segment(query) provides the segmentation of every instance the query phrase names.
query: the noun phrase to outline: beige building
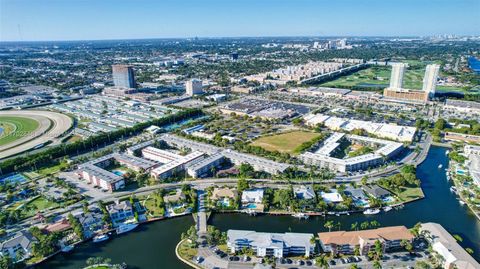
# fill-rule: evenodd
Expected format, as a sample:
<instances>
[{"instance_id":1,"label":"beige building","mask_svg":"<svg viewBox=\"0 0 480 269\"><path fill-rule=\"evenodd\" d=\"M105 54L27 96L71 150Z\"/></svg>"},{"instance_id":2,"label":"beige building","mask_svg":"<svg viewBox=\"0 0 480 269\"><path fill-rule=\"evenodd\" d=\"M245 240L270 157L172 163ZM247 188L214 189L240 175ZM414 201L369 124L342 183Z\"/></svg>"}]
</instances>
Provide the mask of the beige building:
<instances>
[{"instance_id":1,"label":"beige building","mask_svg":"<svg viewBox=\"0 0 480 269\"><path fill-rule=\"evenodd\" d=\"M354 254L356 248L358 247L361 255L366 255L374 245L377 240L382 244L384 251L388 251L401 248L401 241L406 240L411 242L414 238L411 232L404 226L392 226L382 228L357 231L340 231L319 233L318 235L322 249L326 252L330 252L334 254Z\"/></svg>"}]
</instances>

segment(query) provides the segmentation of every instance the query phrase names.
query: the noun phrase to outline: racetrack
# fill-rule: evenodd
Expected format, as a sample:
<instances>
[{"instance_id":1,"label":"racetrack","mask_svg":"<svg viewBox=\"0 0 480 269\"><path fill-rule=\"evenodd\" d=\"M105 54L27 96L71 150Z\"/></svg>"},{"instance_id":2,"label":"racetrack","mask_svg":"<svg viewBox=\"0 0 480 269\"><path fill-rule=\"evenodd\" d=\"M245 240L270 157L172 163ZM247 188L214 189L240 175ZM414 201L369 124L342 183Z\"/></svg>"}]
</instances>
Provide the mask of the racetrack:
<instances>
[{"instance_id":1,"label":"racetrack","mask_svg":"<svg viewBox=\"0 0 480 269\"><path fill-rule=\"evenodd\" d=\"M26 151L50 141L55 141L60 136L70 129L74 121L69 117L63 114L49 111L33 110L10 110L8 111L0 111L0 117L25 118L29 122L34 121L38 123L38 126L35 130L25 129L29 131L22 133L14 133L18 136L10 142L0 146L0 159L2 159Z\"/></svg>"}]
</instances>

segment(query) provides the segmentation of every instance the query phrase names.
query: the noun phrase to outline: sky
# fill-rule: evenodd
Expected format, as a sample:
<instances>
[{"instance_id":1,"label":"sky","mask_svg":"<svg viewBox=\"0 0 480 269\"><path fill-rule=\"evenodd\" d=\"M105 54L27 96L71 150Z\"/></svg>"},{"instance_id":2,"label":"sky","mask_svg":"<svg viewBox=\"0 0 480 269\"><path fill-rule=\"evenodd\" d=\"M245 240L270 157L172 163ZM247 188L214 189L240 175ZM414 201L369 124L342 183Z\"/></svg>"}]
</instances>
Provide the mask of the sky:
<instances>
[{"instance_id":1,"label":"sky","mask_svg":"<svg viewBox=\"0 0 480 269\"><path fill-rule=\"evenodd\" d=\"M470 35L480 35L480 0L0 0L0 41L88 40L193 37L289 36L421 36L443 34Z\"/></svg>"}]
</instances>

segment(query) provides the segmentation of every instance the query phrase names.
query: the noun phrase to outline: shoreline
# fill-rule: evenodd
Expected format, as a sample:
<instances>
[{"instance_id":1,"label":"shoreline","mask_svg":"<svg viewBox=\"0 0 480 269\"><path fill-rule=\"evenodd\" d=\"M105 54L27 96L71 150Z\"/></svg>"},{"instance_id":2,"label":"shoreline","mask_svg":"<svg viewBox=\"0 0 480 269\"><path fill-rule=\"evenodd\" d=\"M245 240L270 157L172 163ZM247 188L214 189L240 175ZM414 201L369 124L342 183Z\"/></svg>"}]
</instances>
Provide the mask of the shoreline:
<instances>
[{"instance_id":1,"label":"shoreline","mask_svg":"<svg viewBox=\"0 0 480 269\"><path fill-rule=\"evenodd\" d=\"M183 239L178 242L175 248L175 252L177 259L178 259L189 266L196 269L203 269L203 268L197 265L196 265L192 262L182 257L179 252L180 245L188 239Z\"/></svg>"}]
</instances>

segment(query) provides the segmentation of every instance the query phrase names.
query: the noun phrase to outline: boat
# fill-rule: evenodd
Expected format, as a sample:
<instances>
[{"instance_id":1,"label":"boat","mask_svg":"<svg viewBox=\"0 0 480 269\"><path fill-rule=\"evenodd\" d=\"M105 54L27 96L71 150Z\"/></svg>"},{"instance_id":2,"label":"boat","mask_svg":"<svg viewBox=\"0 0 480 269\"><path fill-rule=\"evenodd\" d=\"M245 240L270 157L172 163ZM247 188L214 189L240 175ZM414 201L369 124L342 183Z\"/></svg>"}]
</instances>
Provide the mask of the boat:
<instances>
[{"instance_id":1,"label":"boat","mask_svg":"<svg viewBox=\"0 0 480 269\"><path fill-rule=\"evenodd\" d=\"M368 209L364 211L363 214L368 215L372 215L380 213L380 210L378 209Z\"/></svg>"},{"instance_id":2,"label":"boat","mask_svg":"<svg viewBox=\"0 0 480 269\"><path fill-rule=\"evenodd\" d=\"M450 191L456 193L457 190L455 186L451 186L453 187L450 187Z\"/></svg>"},{"instance_id":3,"label":"boat","mask_svg":"<svg viewBox=\"0 0 480 269\"><path fill-rule=\"evenodd\" d=\"M448 149L446 152L446 154L447 156L450 152Z\"/></svg>"},{"instance_id":4,"label":"boat","mask_svg":"<svg viewBox=\"0 0 480 269\"><path fill-rule=\"evenodd\" d=\"M465 205L466 203L463 201L459 200L459 202L461 205Z\"/></svg>"},{"instance_id":5,"label":"boat","mask_svg":"<svg viewBox=\"0 0 480 269\"><path fill-rule=\"evenodd\" d=\"M444 166L441 164L440 164L438 165L438 169L440 169Z\"/></svg>"},{"instance_id":6,"label":"boat","mask_svg":"<svg viewBox=\"0 0 480 269\"><path fill-rule=\"evenodd\" d=\"M120 234L128 232L136 228L139 225L136 223L129 223L127 224L123 224L118 227L117 226L116 233L119 234Z\"/></svg>"},{"instance_id":7,"label":"boat","mask_svg":"<svg viewBox=\"0 0 480 269\"><path fill-rule=\"evenodd\" d=\"M256 216L257 214L257 212L256 211L251 209L248 209L244 211L245 213L251 216Z\"/></svg>"},{"instance_id":8,"label":"boat","mask_svg":"<svg viewBox=\"0 0 480 269\"><path fill-rule=\"evenodd\" d=\"M102 242L108 240L109 238L110 237L106 234L101 234L99 235L98 235L94 237L93 238L93 242L96 243Z\"/></svg>"},{"instance_id":9,"label":"boat","mask_svg":"<svg viewBox=\"0 0 480 269\"><path fill-rule=\"evenodd\" d=\"M393 209L392 208L391 206L387 206L383 208L384 212L387 212Z\"/></svg>"},{"instance_id":10,"label":"boat","mask_svg":"<svg viewBox=\"0 0 480 269\"><path fill-rule=\"evenodd\" d=\"M300 219L308 219L309 217L309 216L303 213L296 213L291 215L294 217Z\"/></svg>"},{"instance_id":11,"label":"boat","mask_svg":"<svg viewBox=\"0 0 480 269\"><path fill-rule=\"evenodd\" d=\"M63 247L62 246L61 251L65 253L68 252L69 252L74 249L74 245L68 245Z\"/></svg>"}]
</instances>

